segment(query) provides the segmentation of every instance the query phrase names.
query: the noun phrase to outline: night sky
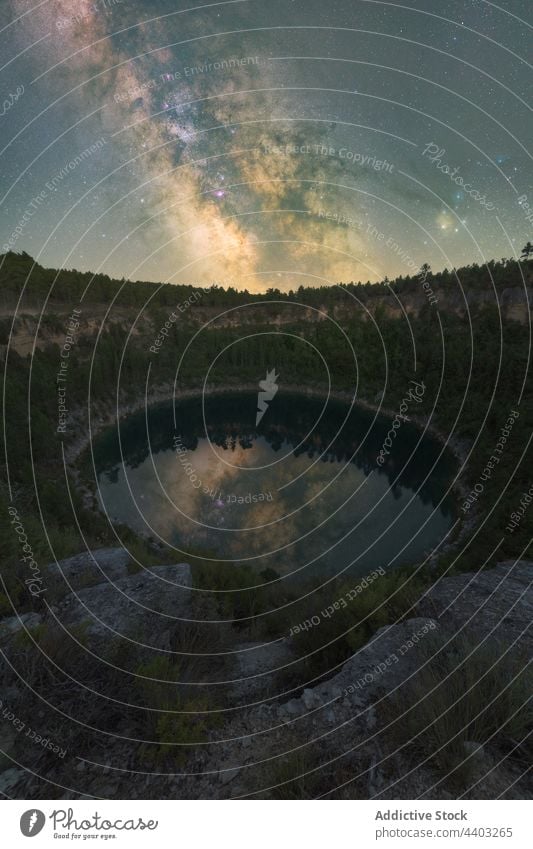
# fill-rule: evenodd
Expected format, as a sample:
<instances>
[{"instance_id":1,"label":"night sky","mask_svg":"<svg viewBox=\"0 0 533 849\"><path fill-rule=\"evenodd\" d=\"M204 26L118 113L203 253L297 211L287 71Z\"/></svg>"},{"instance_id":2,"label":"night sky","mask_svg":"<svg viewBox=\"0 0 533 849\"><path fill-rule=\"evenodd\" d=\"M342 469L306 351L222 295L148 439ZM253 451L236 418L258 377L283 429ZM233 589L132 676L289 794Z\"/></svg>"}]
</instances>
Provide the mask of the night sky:
<instances>
[{"instance_id":1,"label":"night sky","mask_svg":"<svg viewBox=\"0 0 533 849\"><path fill-rule=\"evenodd\" d=\"M2 102L0 106L1 191L0 250L28 251L42 265L102 271L118 278L231 285L252 291L393 277L411 273L426 260L436 269L519 255L525 242L533 237L533 170L528 147L533 136L530 105L532 44L531 0L408 0L404 3L375 0L239 0L195 6L191 0L1 0L0 51Z\"/></svg>"}]
</instances>

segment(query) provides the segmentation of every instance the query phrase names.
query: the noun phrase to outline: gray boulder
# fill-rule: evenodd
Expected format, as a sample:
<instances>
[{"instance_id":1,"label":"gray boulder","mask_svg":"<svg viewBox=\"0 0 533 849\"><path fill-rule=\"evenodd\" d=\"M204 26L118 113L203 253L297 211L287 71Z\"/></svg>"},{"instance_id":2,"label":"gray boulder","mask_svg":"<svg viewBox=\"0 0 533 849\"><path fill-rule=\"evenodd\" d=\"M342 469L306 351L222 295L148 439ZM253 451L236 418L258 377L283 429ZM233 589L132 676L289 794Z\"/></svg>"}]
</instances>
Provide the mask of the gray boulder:
<instances>
[{"instance_id":1,"label":"gray boulder","mask_svg":"<svg viewBox=\"0 0 533 849\"><path fill-rule=\"evenodd\" d=\"M23 613L18 616L11 617L0 620L0 638L8 638L15 635L21 631L35 628L42 623L42 617L36 613L30 612L28 613Z\"/></svg>"},{"instance_id":2,"label":"gray boulder","mask_svg":"<svg viewBox=\"0 0 533 849\"><path fill-rule=\"evenodd\" d=\"M234 670L233 675L234 680L233 689L235 701L244 705L260 701L270 696L272 692L272 683L278 673L294 659L289 642L284 639L266 644L258 642L242 643L235 646L232 656Z\"/></svg>"},{"instance_id":3,"label":"gray boulder","mask_svg":"<svg viewBox=\"0 0 533 849\"><path fill-rule=\"evenodd\" d=\"M438 617L443 627L454 633L460 630L462 634L479 642L485 638L508 645L516 641L518 649L530 655L533 648L533 636L530 625L533 620L533 563L526 561L511 561L500 562L496 567L475 573L464 573L439 579L421 599L417 607L421 613Z\"/></svg>"},{"instance_id":4,"label":"gray boulder","mask_svg":"<svg viewBox=\"0 0 533 849\"><path fill-rule=\"evenodd\" d=\"M114 581L128 576L128 565L134 561L128 551L121 547L90 550L75 556L56 562L48 564L47 570L52 577L63 584L66 593L69 589L69 585L77 588L94 584L99 584L105 581Z\"/></svg>"},{"instance_id":5,"label":"gray boulder","mask_svg":"<svg viewBox=\"0 0 533 849\"><path fill-rule=\"evenodd\" d=\"M186 563L145 569L138 573L110 582L101 583L70 594L61 603L57 611L58 619L68 625L84 625L87 638L106 641L121 635L147 642L151 645L158 646L158 637L179 620L188 618L192 583L190 566Z\"/></svg>"},{"instance_id":6,"label":"gray boulder","mask_svg":"<svg viewBox=\"0 0 533 849\"><path fill-rule=\"evenodd\" d=\"M285 707L290 714L304 714L322 707L339 711L340 703L346 700L351 707L360 708L385 691L390 692L407 680L411 675L415 674L420 664L420 646L433 634L438 634L440 630L435 620L427 618L415 618L379 630L370 642L357 651L342 667L338 674L312 688L305 689L300 699L294 699Z\"/></svg>"}]
</instances>

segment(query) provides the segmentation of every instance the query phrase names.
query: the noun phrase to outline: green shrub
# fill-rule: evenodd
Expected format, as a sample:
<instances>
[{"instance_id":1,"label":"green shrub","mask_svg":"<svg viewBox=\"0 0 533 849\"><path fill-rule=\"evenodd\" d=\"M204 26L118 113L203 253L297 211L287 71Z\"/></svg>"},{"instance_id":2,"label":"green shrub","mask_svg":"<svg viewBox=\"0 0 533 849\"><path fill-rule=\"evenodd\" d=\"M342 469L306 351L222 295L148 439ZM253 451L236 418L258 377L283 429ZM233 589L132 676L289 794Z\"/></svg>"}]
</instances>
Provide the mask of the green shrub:
<instances>
[{"instance_id":1,"label":"green shrub","mask_svg":"<svg viewBox=\"0 0 533 849\"><path fill-rule=\"evenodd\" d=\"M361 577L334 583L327 587L327 600L322 593L314 593L302 603L290 607L291 623L285 622L287 636L296 625L319 615L319 624L295 634L291 638L297 655L305 660L302 666L302 680L328 673L344 662L363 645L382 627L413 615L412 608L430 579L427 573L414 575L411 570L399 569L378 577L343 607L335 610L329 618L322 615L322 611L350 591L361 581Z\"/></svg>"},{"instance_id":2,"label":"green shrub","mask_svg":"<svg viewBox=\"0 0 533 849\"><path fill-rule=\"evenodd\" d=\"M469 778L475 765L475 758L468 756L466 742L501 744L513 748L513 741L523 741L533 727L532 695L533 675L524 658L518 655L502 657L504 647L487 649L463 638L455 641L452 647L439 652L438 643L427 641L422 648L422 656L429 661L417 676L388 701L387 713L393 724L390 733L392 746L405 746L409 752L422 758L430 756L432 765L440 776L455 790L468 786Z\"/></svg>"},{"instance_id":3,"label":"green shrub","mask_svg":"<svg viewBox=\"0 0 533 849\"><path fill-rule=\"evenodd\" d=\"M184 665L183 660L177 660L172 656L167 655L158 657L137 667L137 689L146 708L145 721L143 735L151 740L151 745L145 744L141 749L141 757L149 764L165 763L183 765L196 744L201 744L207 740L208 731L220 724L220 713L206 713L214 709L205 690L190 692L191 688L180 682L180 671Z\"/></svg>"}]
</instances>

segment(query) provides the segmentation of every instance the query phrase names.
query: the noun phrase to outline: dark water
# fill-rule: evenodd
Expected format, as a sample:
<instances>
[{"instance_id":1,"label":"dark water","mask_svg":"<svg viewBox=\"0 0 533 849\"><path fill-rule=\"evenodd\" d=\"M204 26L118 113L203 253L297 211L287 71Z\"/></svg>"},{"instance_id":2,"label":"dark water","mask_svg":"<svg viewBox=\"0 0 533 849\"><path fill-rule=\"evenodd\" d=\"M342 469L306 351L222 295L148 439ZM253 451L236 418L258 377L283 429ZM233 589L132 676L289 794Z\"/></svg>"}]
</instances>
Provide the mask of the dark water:
<instances>
[{"instance_id":1,"label":"dark water","mask_svg":"<svg viewBox=\"0 0 533 849\"><path fill-rule=\"evenodd\" d=\"M444 497L455 465L449 453L438 459L442 447L405 422L394 440L386 466L378 467L376 460L392 421L343 404L278 393L256 429L257 395L246 393L207 398L203 408L201 399L157 406L129 418L97 439L94 448L101 506L112 519L176 548L176 562L208 550L222 561L246 562L261 571L270 566L281 574L340 573L362 574L379 566L390 568L418 560L444 536L454 520L449 499Z\"/></svg>"}]
</instances>

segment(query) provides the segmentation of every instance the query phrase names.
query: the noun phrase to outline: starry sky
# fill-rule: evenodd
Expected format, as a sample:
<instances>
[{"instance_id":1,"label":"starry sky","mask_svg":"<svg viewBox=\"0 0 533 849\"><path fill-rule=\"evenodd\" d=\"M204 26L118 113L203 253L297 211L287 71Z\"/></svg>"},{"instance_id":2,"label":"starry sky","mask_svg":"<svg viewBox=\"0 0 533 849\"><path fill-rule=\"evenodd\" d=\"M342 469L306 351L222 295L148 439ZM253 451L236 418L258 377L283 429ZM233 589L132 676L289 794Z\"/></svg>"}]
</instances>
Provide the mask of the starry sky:
<instances>
[{"instance_id":1,"label":"starry sky","mask_svg":"<svg viewBox=\"0 0 533 849\"><path fill-rule=\"evenodd\" d=\"M2 0L0 11L0 59L2 98L0 105L0 250L27 251L43 265L101 271L119 278L233 286L252 291L381 279L411 273L426 260L435 269L516 256L533 234L527 204L533 209L533 167L528 147L533 135L529 95L532 89L532 0L404 0L231 0L202 4L189 0Z\"/></svg>"}]
</instances>

